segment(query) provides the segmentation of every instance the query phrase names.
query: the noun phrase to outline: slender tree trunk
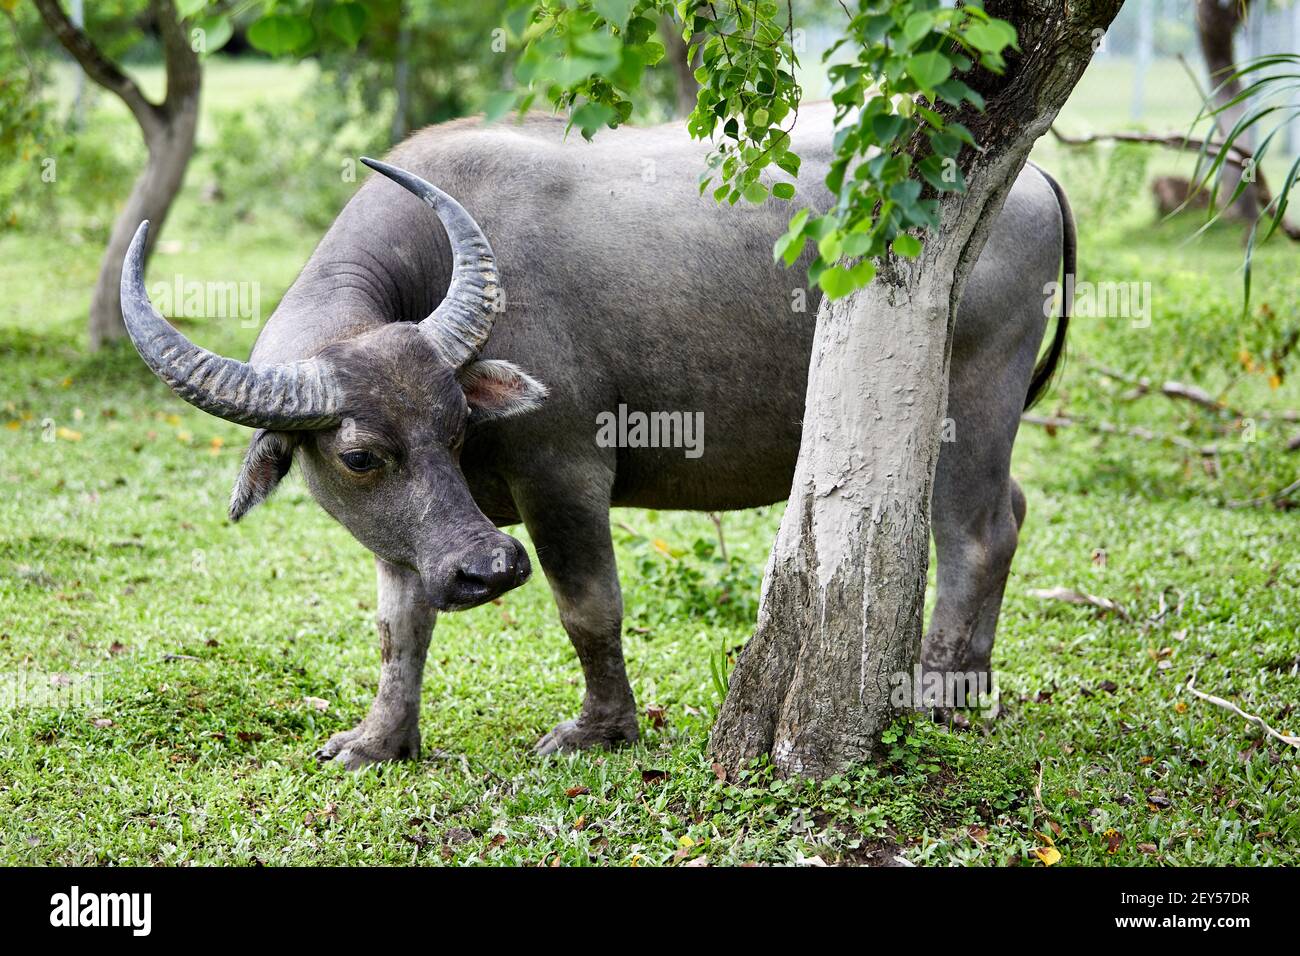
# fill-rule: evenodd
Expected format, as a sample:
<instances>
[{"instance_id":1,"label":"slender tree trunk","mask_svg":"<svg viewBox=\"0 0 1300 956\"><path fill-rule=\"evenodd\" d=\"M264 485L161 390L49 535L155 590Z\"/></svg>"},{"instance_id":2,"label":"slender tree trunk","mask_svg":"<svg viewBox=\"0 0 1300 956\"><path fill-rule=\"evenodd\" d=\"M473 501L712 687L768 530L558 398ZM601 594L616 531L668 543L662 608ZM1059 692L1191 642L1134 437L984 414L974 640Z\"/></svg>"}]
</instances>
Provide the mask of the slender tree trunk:
<instances>
[{"instance_id":1,"label":"slender tree trunk","mask_svg":"<svg viewBox=\"0 0 1300 956\"><path fill-rule=\"evenodd\" d=\"M665 57L670 63L674 72L675 84L675 115L682 117L689 115L695 108L699 87L694 72L698 64L691 61L689 46L682 38L680 28L674 21L666 20L661 30L665 43L666 50Z\"/></svg>"},{"instance_id":2,"label":"slender tree trunk","mask_svg":"<svg viewBox=\"0 0 1300 956\"><path fill-rule=\"evenodd\" d=\"M391 142L395 144L405 138L409 129L409 65L411 30L404 3L398 6L398 33L396 55L394 65L394 85L396 100L390 131Z\"/></svg>"},{"instance_id":3,"label":"slender tree trunk","mask_svg":"<svg viewBox=\"0 0 1300 956\"><path fill-rule=\"evenodd\" d=\"M193 151L198 119L201 78L200 62L178 15L173 0L151 0L151 9L158 26L164 51L167 86L163 103L150 102L131 78L106 56L80 27L67 18L58 0L33 0L48 28L92 80L121 99L138 122L149 153L146 167L136 181L125 206L114 223L91 299L88 326L91 349L126 333L120 310L119 290L122 262L131 237L143 218L152 220L147 257L182 183Z\"/></svg>"},{"instance_id":4,"label":"slender tree trunk","mask_svg":"<svg viewBox=\"0 0 1300 956\"><path fill-rule=\"evenodd\" d=\"M198 119L199 106L197 95L177 104L175 114L147 140L149 155L145 168L135 182L125 205L114 222L91 299L89 322L90 341L92 350L125 333L120 308L120 286L123 261L130 242L141 221L147 218L151 223L146 249L146 257L150 256L175 198L179 192L193 151Z\"/></svg>"},{"instance_id":5,"label":"slender tree trunk","mask_svg":"<svg viewBox=\"0 0 1300 956\"><path fill-rule=\"evenodd\" d=\"M1249 11L1250 0L1197 0L1197 32L1215 105L1221 107L1228 103L1241 92L1241 85L1236 80L1223 84L1236 68L1234 33ZM1232 213L1253 223L1259 212L1259 195L1252 182L1245 189L1232 206ZM1215 119L1220 135L1226 136L1242 116L1247 104L1241 103L1227 109ZM1232 195L1242 178L1241 169L1225 165L1220 195L1225 203ZM1248 130L1242 137L1242 145L1253 148L1253 138Z\"/></svg>"},{"instance_id":6,"label":"slender tree trunk","mask_svg":"<svg viewBox=\"0 0 1300 956\"><path fill-rule=\"evenodd\" d=\"M919 655L929 546L929 502L946 406L951 334L960 294L997 214L1034 141L1047 130L1092 56L1096 40L1118 12L1122 0L1093 0L1063 5L1047 0L989 0L988 11L1017 25L1023 54L1010 56L1005 76L982 75L975 81L987 99L986 113L960 116L984 148L962 154L967 191L941 199L940 228L927 236L923 255L913 261L890 258L871 285L837 303L821 303L811 361L802 442L791 498L767 567L757 630L739 658L711 740L711 750L732 772L756 757L769 755L779 773L821 777L878 754L881 733L897 715L890 701L891 677L910 673Z\"/></svg>"}]
</instances>

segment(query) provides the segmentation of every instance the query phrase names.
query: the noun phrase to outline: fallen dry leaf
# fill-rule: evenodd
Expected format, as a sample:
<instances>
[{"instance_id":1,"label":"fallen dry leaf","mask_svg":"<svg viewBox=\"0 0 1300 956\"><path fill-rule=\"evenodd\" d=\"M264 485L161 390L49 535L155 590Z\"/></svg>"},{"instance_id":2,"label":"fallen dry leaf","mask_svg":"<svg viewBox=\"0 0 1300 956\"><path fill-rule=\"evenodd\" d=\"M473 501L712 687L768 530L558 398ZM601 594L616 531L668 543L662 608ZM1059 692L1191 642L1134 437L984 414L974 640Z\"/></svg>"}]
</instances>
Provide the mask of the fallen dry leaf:
<instances>
[{"instance_id":1,"label":"fallen dry leaf","mask_svg":"<svg viewBox=\"0 0 1300 956\"><path fill-rule=\"evenodd\" d=\"M1061 855L1054 845L1033 849L1033 854L1046 866L1051 866L1060 861Z\"/></svg>"},{"instance_id":2,"label":"fallen dry leaf","mask_svg":"<svg viewBox=\"0 0 1300 956\"><path fill-rule=\"evenodd\" d=\"M302 701L313 709L323 713L327 711L329 707L329 702L322 698L310 696L305 696Z\"/></svg>"},{"instance_id":3,"label":"fallen dry leaf","mask_svg":"<svg viewBox=\"0 0 1300 956\"><path fill-rule=\"evenodd\" d=\"M648 705L646 708L646 715L654 729L661 729L665 727L667 722L666 717L666 708L656 705Z\"/></svg>"},{"instance_id":4,"label":"fallen dry leaf","mask_svg":"<svg viewBox=\"0 0 1300 956\"><path fill-rule=\"evenodd\" d=\"M1104 832L1103 837L1106 841L1108 854L1112 854L1116 853L1122 844L1123 840L1122 836L1117 830L1110 828Z\"/></svg>"},{"instance_id":5,"label":"fallen dry leaf","mask_svg":"<svg viewBox=\"0 0 1300 956\"><path fill-rule=\"evenodd\" d=\"M565 792L567 797L571 799L582 795L586 795L590 793L590 788L588 787L579 785L567 788Z\"/></svg>"}]
</instances>

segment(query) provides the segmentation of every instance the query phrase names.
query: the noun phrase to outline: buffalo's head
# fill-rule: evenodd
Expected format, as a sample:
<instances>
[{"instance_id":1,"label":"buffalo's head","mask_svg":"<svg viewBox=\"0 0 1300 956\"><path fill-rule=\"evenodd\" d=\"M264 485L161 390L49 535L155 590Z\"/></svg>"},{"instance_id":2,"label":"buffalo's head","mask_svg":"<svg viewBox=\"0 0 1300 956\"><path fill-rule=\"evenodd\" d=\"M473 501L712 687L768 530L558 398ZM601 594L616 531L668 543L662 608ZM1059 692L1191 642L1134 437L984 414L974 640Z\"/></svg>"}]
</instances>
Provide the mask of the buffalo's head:
<instances>
[{"instance_id":1,"label":"buffalo's head","mask_svg":"<svg viewBox=\"0 0 1300 956\"><path fill-rule=\"evenodd\" d=\"M517 540L498 531L474 503L458 462L468 423L517 414L539 406L547 389L510 362L477 359L491 331L499 280L494 255L479 226L458 202L421 178L381 162L362 160L424 200L438 214L450 240L453 274L446 298L420 323L395 322L330 346L310 358L289 364L255 365L217 355L191 343L153 308L143 285L143 263L148 223L142 223L126 255L121 284L122 311L131 340L146 363L179 397L210 414L256 429L231 500L230 517L236 521L271 493L297 457L315 500L369 549L387 562L419 571L431 602L441 609L462 609L480 604L523 582L531 571L526 552Z\"/></svg>"}]
</instances>

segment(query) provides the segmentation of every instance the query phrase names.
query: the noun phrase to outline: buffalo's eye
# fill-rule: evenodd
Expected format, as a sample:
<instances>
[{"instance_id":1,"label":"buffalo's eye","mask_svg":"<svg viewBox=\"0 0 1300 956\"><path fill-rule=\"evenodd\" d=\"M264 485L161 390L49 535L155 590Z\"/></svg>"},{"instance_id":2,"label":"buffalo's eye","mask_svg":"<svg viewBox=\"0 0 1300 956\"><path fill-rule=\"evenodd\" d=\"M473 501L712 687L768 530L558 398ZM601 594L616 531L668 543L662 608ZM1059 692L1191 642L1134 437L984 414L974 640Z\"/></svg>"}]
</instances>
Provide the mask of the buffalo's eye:
<instances>
[{"instance_id":1,"label":"buffalo's eye","mask_svg":"<svg viewBox=\"0 0 1300 956\"><path fill-rule=\"evenodd\" d=\"M363 450L354 450L340 454L340 459L349 470L359 473L369 472L381 466L382 461L371 452Z\"/></svg>"}]
</instances>

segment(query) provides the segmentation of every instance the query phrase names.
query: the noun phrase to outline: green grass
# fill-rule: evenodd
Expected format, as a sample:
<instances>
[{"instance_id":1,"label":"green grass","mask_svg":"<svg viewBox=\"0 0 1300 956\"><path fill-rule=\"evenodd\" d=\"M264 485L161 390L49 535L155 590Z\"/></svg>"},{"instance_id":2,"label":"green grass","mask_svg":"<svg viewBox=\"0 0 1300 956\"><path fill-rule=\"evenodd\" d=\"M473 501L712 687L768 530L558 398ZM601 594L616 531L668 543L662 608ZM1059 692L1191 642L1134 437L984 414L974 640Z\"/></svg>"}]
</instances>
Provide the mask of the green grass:
<instances>
[{"instance_id":1,"label":"green grass","mask_svg":"<svg viewBox=\"0 0 1300 956\"><path fill-rule=\"evenodd\" d=\"M1294 513L1272 508L1225 509L1224 502L1275 490L1293 480L1296 462L1281 448L1295 426L1259 418L1254 430L1157 396L1131 400L1092 371L1093 362L1197 382L1253 412L1300 407L1296 383L1244 372L1238 352L1288 368L1279 346L1300 305L1293 249L1274 241L1259 254L1255 308L1239 317L1240 234L1221 228L1188 245L1188 226L1156 227L1103 191L1079 210L1085 278L1151 282L1155 312L1149 329L1112 319L1076 319L1068 366L1042 409L1221 443L1217 475L1175 447L1075 430L1023 429L1013 470L1027 491L1030 512L1008 589L995 655L1003 714L968 731L917 722L898 737L889 760L820 785L771 780L760 771L737 783L717 780L705 751L719 655L743 643L780 507L726 516L729 571L708 554L714 528L703 515L620 511L616 536L628 612L625 647L639 705L663 709L663 726L646 714L640 744L615 752L537 759L532 743L580 703L581 674L540 575L496 604L439 619L425 679L422 760L353 774L311 760L314 748L364 715L378 680L371 559L315 505L296 477L238 528L223 518L246 433L174 400L124 345L87 358L82 349L82 317L99 255L94 245L24 233L0 237L0 675L98 677L103 702L84 708L25 706L0 713L0 861L15 863L230 863L635 864L829 861L1040 865L1033 851L1054 842L1064 865L1300 863L1297 753L1185 691L1188 676L1287 733L1300 731L1300 570ZM258 280L268 311L311 250L316 234L270 217L218 233L199 222L191 185L153 274ZM256 331L216 320L186 324L195 339L230 354L245 354ZM1073 587L1121 603L1128 618L1034 598L1031 589ZM1088 192L1080 173L1066 187Z\"/></svg>"}]
</instances>

